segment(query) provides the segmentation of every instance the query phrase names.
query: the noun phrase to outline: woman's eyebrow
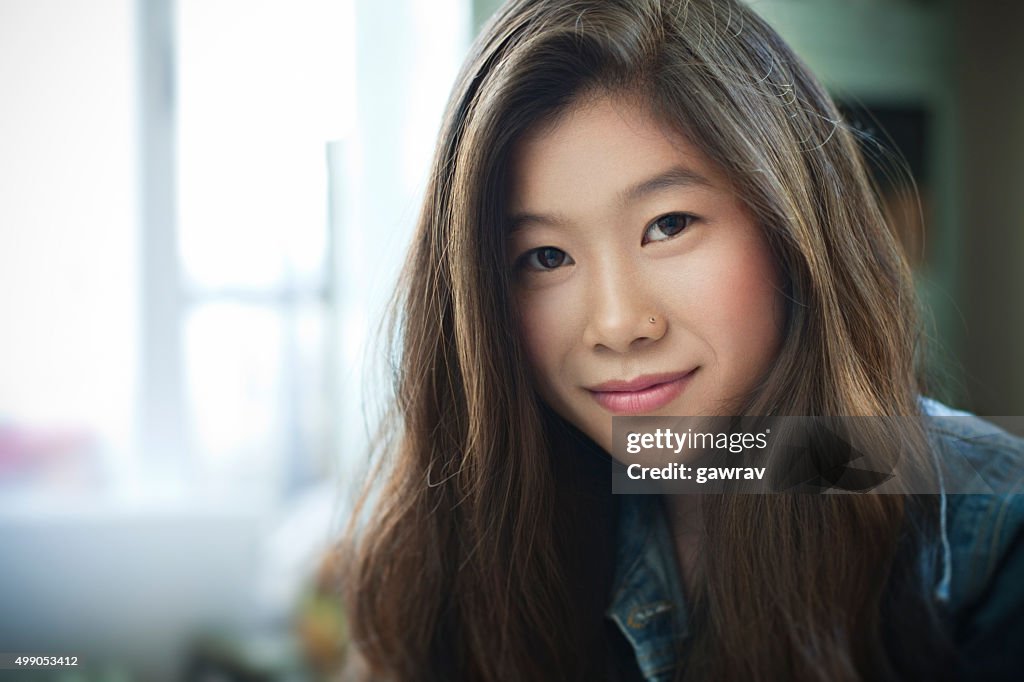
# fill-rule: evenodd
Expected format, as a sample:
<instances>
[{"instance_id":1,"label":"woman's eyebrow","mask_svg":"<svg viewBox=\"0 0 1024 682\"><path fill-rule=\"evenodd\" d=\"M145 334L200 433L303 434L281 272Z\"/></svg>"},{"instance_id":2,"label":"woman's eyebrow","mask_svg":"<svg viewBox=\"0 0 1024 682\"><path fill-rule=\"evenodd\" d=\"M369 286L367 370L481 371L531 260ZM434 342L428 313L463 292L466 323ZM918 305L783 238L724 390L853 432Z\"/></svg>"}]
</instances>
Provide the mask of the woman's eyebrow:
<instances>
[{"instance_id":1,"label":"woman's eyebrow","mask_svg":"<svg viewBox=\"0 0 1024 682\"><path fill-rule=\"evenodd\" d=\"M624 205L634 202L649 194L666 189L695 186L712 187L712 182L703 175L693 170L680 166L676 166L631 186L620 193L620 203ZM567 219L555 214L540 214L525 212L519 212L510 217L508 235L512 234L529 224L538 224L556 226L563 226L569 223Z\"/></svg>"},{"instance_id":2,"label":"woman's eyebrow","mask_svg":"<svg viewBox=\"0 0 1024 682\"><path fill-rule=\"evenodd\" d=\"M623 191L621 195L621 203L626 204L634 202L648 194L670 188L680 187L699 186L712 187L712 182L696 171L680 166L676 166L632 186Z\"/></svg>"},{"instance_id":3,"label":"woman's eyebrow","mask_svg":"<svg viewBox=\"0 0 1024 682\"><path fill-rule=\"evenodd\" d=\"M509 220L508 234L510 235L530 224L548 225L558 227L568 225L569 221L557 215L552 215L521 212L513 215Z\"/></svg>"}]
</instances>

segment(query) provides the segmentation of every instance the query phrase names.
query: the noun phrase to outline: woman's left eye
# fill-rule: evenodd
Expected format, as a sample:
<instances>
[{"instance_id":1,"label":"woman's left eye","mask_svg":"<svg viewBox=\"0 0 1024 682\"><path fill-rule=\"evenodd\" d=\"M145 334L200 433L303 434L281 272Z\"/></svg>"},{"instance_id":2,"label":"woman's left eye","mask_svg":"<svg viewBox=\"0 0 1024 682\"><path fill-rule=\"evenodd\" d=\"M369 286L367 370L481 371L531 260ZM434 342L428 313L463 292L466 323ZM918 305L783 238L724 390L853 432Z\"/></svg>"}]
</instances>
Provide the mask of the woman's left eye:
<instances>
[{"instance_id":1,"label":"woman's left eye","mask_svg":"<svg viewBox=\"0 0 1024 682\"><path fill-rule=\"evenodd\" d=\"M680 213L676 213L663 216L657 219L646 228L643 239L644 244L654 241L664 241L672 238L676 236L692 224L696 218L692 215Z\"/></svg>"}]
</instances>

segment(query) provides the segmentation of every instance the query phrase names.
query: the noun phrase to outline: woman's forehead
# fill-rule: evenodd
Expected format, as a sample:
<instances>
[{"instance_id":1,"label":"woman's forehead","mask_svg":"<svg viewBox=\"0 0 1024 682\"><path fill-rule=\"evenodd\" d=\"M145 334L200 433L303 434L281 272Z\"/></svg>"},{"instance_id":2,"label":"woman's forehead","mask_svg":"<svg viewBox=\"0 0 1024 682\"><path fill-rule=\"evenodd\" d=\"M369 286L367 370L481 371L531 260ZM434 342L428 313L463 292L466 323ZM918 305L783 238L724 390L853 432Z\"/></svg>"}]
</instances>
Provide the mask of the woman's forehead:
<instances>
[{"instance_id":1,"label":"woman's forehead","mask_svg":"<svg viewBox=\"0 0 1024 682\"><path fill-rule=\"evenodd\" d=\"M628 204L663 189L692 187L727 190L729 184L719 169L688 139L662 123L648 112L647 108L620 98L604 97L586 101L524 135L514 147L511 161L509 214L515 216L544 213L553 207L575 203L585 204L599 197L618 204Z\"/></svg>"}]
</instances>

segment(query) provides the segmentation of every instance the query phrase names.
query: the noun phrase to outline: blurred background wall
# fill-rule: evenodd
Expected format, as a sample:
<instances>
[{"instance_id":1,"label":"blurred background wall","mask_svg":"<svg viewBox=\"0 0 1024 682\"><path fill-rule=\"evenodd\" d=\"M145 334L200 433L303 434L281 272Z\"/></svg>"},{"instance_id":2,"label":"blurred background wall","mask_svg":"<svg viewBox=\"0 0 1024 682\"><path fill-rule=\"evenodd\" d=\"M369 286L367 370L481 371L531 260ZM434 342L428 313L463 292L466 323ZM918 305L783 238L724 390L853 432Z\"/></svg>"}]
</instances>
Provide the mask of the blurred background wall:
<instances>
[{"instance_id":1,"label":"blurred background wall","mask_svg":"<svg viewBox=\"0 0 1024 682\"><path fill-rule=\"evenodd\" d=\"M966 371L967 403L983 414L1007 413L1017 415L1024 413L1024 266L1024 72L1024 45L1018 29L1024 25L1024 4L985 0L955 3L951 21L955 28L951 45L958 57L953 72L961 123L958 132L961 209L957 214L959 228L959 252L962 265L958 298L964 319L958 350Z\"/></svg>"},{"instance_id":2,"label":"blurred background wall","mask_svg":"<svg viewBox=\"0 0 1024 682\"><path fill-rule=\"evenodd\" d=\"M300 679L315 668L310 642L341 640L337 616L310 598L324 550L344 520L347 496L386 396L372 380L387 371L387 348L374 336L414 222L444 103L471 38L499 3L488 0L0 0L0 578L0 651L83 654L91 664L88 679L199 679L203 670L235 670L233 679ZM1024 46L1015 29L1024 24L1024 3L977 0L750 0L820 75L858 128L901 152L920 189L921 209L877 170L887 201L909 250L927 309L932 394L983 414L1024 415L1024 222Z\"/></svg>"}]
</instances>

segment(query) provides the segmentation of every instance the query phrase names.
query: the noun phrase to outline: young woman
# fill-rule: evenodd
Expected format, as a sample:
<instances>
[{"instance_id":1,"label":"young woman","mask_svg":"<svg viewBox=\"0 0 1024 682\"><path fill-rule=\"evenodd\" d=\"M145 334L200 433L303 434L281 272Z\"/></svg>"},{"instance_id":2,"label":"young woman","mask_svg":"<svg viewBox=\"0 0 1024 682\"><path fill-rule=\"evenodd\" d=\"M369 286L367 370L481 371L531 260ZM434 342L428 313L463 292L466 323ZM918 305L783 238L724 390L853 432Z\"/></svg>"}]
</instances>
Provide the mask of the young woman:
<instances>
[{"instance_id":1,"label":"young woman","mask_svg":"<svg viewBox=\"0 0 1024 682\"><path fill-rule=\"evenodd\" d=\"M1020 442L1005 435L980 441L966 416L920 450L922 459L953 449L999 483L999 495L730 495L615 496L610 493L611 424L614 415L919 415L942 408L922 399L914 363L918 333L908 267L879 207L854 140L828 96L779 37L741 2L730 0L514 1L507 4L479 38L453 94L401 292L393 420L355 525L343 546L344 586L355 654L366 678L406 680L791 680L998 679L1019 673L1023 646L1024 502L1012 493L1022 481ZM888 442L895 448L908 434L892 432Z\"/></svg>"}]
</instances>

